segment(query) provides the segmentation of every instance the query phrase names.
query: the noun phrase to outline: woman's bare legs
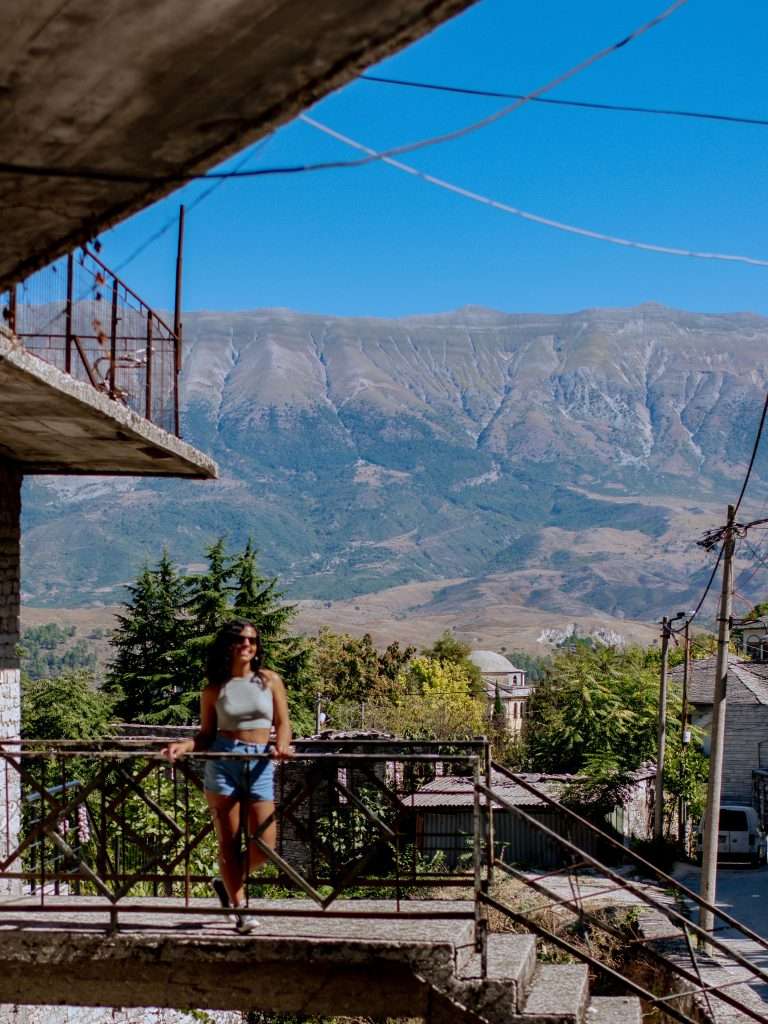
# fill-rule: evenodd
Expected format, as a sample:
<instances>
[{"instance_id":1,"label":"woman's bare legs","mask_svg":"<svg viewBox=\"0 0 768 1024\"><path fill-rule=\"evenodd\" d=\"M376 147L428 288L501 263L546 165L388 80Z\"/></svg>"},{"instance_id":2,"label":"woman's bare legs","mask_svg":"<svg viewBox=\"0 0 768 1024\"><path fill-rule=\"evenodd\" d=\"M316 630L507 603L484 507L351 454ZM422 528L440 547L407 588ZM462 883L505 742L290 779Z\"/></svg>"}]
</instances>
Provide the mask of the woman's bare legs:
<instances>
[{"instance_id":1,"label":"woman's bare legs","mask_svg":"<svg viewBox=\"0 0 768 1024\"><path fill-rule=\"evenodd\" d=\"M233 906L239 906L245 902L244 883L244 866L239 847L240 839L239 835L241 814L239 797L235 795L228 796L214 793L206 790L205 793L214 824L218 842L218 857L221 876ZM274 811L274 803L270 801L255 801L249 805L249 832L254 833ZM253 871L268 859L255 842L250 842L249 873ZM259 837L270 848L274 849L276 837L276 827L273 821Z\"/></svg>"},{"instance_id":2,"label":"woman's bare legs","mask_svg":"<svg viewBox=\"0 0 768 1024\"><path fill-rule=\"evenodd\" d=\"M243 864L239 848L240 812L240 798L236 795L222 795L206 790L205 793L213 821L218 842L218 859L221 876L233 907L244 903Z\"/></svg>"},{"instance_id":3,"label":"woman's bare legs","mask_svg":"<svg viewBox=\"0 0 768 1024\"><path fill-rule=\"evenodd\" d=\"M251 803L249 810L249 834L254 834L257 830L274 812L275 806L273 801L258 800ZM268 860L267 856L258 846L255 842L251 841L249 854L249 874ZM259 833L259 839L271 849L275 849L276 837L276 825L273 820L263 832Z\"/></svg>"}]
</instances>

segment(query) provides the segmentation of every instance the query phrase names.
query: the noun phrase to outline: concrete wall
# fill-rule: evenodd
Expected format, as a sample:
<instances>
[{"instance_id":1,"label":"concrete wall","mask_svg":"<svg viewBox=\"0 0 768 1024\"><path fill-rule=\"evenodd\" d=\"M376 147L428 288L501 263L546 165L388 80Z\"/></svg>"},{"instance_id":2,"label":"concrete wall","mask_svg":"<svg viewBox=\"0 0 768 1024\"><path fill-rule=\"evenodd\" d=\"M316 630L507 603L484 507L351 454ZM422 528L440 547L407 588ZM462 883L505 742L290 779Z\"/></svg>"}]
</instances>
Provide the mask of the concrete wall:
<instances>
[{"instance_id":1,"label":"concrete wall","mask_svg":"<svg viewBox=\"0 0 768 1024\"><path fill-rule=\"evenodd\" d=\"M0 460L0 740L18 737L20 730L20 689L19 666L16 648L19 638L20 589L20 540L21 474L13 464ZM20 787L17 772L0 759L0 793L2 797L0 821L0 858L4 859L16 844L19 825ZM0 880L0 894L11 892L18 888L18 883Z\"/></svg>"}]
</instances>

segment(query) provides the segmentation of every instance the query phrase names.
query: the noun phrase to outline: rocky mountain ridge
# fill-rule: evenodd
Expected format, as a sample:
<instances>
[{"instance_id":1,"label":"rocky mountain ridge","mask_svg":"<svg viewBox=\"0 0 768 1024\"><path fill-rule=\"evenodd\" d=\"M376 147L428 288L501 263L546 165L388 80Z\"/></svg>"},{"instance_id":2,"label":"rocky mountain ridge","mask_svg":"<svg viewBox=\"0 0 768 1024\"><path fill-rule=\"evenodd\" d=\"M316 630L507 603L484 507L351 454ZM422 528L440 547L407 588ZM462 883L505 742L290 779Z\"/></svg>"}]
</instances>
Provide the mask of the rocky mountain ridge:
<instances>
[{"instance_id":1,"label":"rocky mountain ridge","mask_svg":"<svg viewBox=\"0 0 768 1024\"><path fill-rule=\"evenodd\" d=\"M28 603L112 602L144 558L155 559L163 542L182 564L198 563L205 542L225 531L235 546L253 533L266 569L281 575L293 596L330 601L417 581L463 579L458 590L436 591L434 604L473 601L488 577L530 606L569 615L601 613L645 619L694 593L707 560L691 546L701 530L722 518L722 508L741 477L768 384L768 320L749 314L701 315L648 304L628 310L590 310L564 315L513 315L475 308L395 320L328 317L280 310L186 315L183 385L185 437L218 459L223 477L217 484L145 481L39 481L27 486L26 527L25 587ZM768 461L761 453L756 468L754 498L763 495Z\"/></svg>"}]
</instances>

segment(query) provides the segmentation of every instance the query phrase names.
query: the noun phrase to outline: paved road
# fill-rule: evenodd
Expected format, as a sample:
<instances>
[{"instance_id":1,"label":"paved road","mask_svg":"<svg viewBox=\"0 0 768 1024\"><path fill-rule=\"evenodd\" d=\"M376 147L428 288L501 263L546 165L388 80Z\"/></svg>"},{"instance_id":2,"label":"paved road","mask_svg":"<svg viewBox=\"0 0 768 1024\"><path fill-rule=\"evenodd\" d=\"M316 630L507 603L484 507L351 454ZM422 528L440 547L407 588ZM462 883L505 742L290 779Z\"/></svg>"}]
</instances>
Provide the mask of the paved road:
<instances>
[{"instance_id":1,"label":"paved road","mask_svg":"<svg viewBox=\"0 0 768 1024\"><path fill-rule=\"evenodd\" d=\"M720 866L718 871L717 890L717 905L759 935L768 941L768 865L757 869L746 866ZM716 933L730 947L768 973L768 951L757 943L744 937L732 928ZM686 886L699 892L700 869L689 865L682 865L675 873L675 877ZM768 1003L768 984L755 983L752 987L760 994L762 999ZM730 968L736 977L739 967Z\"/></svg>"}]
</instances>

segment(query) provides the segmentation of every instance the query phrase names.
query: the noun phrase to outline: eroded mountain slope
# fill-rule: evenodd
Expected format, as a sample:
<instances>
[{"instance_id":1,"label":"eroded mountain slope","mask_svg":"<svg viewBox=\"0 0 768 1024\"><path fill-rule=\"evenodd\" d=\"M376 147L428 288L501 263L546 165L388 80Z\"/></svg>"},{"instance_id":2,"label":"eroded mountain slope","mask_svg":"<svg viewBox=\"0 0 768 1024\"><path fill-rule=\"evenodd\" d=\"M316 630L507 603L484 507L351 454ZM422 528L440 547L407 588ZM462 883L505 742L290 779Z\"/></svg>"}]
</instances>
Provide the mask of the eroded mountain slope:
<instances>
[{"instance_id":1,"label":"eroded mountain slope","mask_svg":"<svg viewBox=\"0 0 768 1024\"><path fill-rule=\"evenodd\" d=\"M394 320L333 318L273 310L190 314L185 318L184 435L218 459L224 475L218 484L133 481L117 488L83 482L37 483L28 488L25 587L30 603L112 599L145 557L155 559L163 542L183 564L199 562L203 544L222 531L237 545L252 532L268 569L282 575L293 595L329 600L420 580L492 577L528 604L565 614L600 612L646 619L696 591L690 575L705 571L705 561L689 544L707 524L718 521L744 467L768 381L768 321L751 315L703 316L650 305L628 310L594 310L559 316L510 315L479 309ZM756 497L768 466L762 455L757 466Z\"/></svg>"}]
</instances>

